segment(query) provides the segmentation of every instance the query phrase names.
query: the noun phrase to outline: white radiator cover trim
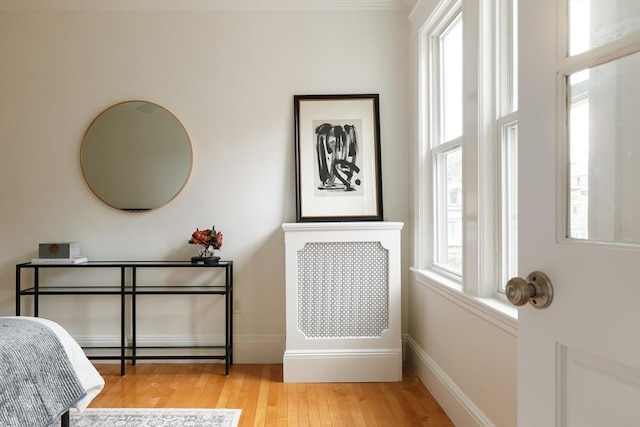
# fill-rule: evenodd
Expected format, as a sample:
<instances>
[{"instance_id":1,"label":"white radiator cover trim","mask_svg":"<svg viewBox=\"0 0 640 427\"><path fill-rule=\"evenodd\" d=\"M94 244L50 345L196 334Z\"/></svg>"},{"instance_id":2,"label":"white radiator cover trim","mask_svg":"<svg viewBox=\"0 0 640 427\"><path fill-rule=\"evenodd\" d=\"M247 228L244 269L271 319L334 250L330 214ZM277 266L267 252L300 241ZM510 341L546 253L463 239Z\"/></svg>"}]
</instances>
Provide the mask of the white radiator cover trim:
<instances>
[{"instance_id":1,"label":"white radiator cover trim","mask_svg":"<svg viewBox=\"0 0 640 427\"><path fill-rule=\"evenodd\" d=\"M338 382L393 382L400 381L402 377L402 353L400 348L394 351L382 349L378 350L349 351L341 350L313 351L285 351L283 361L283 372L284 382L293 383Z\"/></svg>"},{"instance_id":2,"label":"white radiator cover trim","mask_svg":"<svg viewBox=\"0 0 640 427\"><path fill-rule=\"evenodd\" d=\"M286 286L286 340L283 361L284 382L385 382L402 381L402 346L400 309L401 305L400 234L403 224L392 222L354 222L352 223L298 223L281 225L285 235ZM346 242L378 242L387 252L387 293L388 303L383 314L388 317L388 328L378 336L370 337L340 337L308 338L298 328L299 323L298 296L298 251L302 250L308 243L332 243L341 244ZM363 269L372 268L365 263L357 267Z\"/></svg>"}]
</instances>

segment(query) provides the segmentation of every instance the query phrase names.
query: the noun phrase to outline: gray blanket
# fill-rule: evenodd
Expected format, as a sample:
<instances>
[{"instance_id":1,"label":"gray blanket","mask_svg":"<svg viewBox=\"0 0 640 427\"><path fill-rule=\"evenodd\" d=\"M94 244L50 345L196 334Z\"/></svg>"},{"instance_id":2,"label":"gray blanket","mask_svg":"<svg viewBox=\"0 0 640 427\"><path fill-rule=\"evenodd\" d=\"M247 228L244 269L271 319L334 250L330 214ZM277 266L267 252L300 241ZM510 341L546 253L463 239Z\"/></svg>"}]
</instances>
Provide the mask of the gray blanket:
<instances>
[{"instance_id":1,"label":"gray blanket","mask_svg":"<svg viewBox=\"0 0 640 427\"><path fill-rule=\"evenodd\" d=\"M39 323L25 319L7 318L0 318L0 427L33 427L48 426L86 394L82 387L62 345L54 333L47 327Z\"/></svg>"}]
</instances>

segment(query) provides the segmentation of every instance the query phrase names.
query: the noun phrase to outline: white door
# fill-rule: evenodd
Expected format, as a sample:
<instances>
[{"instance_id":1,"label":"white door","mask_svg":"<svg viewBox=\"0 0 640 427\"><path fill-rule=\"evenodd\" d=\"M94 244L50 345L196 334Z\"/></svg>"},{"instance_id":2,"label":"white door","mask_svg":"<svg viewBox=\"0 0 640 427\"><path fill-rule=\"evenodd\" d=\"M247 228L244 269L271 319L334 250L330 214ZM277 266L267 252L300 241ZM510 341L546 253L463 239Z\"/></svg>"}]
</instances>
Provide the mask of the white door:
<instances>
[{"instance_id":1,"label":"white door","mask_svg":"<svg viewBox=\"0 0 640 427\"><path fill-rule=\"evenodd\" d=\"M640 207L640 2L616 0L597 1L579 0L521 0L519 8L519 271L522 278L534 271L543 271L554 285L554 299L547 309L538 309L527 303L519 308L518 333L518 422L520 427L573 426L640 426ZM567 6L570 2L577 17L570 28L584 39L573 38L575 54L566 54L565 35L569 33ZM565 149L564 139L571 141L571 149Z\"/></svg>"}]
</instances>

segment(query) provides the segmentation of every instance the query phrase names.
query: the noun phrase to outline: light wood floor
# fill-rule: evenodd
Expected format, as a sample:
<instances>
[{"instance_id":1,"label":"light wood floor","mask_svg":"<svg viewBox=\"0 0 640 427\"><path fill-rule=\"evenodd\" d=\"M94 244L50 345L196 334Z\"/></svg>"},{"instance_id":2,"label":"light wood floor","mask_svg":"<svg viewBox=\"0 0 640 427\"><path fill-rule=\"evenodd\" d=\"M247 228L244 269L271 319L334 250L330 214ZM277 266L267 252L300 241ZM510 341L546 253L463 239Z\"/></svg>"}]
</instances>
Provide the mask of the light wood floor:
<instances>
[{"instance_id":1,"label":"light wood floor","mask_svg":"<svg viewBox=\"0 0 640 427\"><path fill-rule=\"evenodd\" d=\"M224 377L224 366L220 364L173 364L139 364L135 366L127 366L127 373L123 378L119 374L119 364L104 364L96 365L106 382L104 390L93 400L90 407L189 408L242 408L240 426L378 426L382 427L411 426L452 427L453 425L415 374L405 365L402 383L325 383L299 384L283 383L282 364L232 365L229 377Z\"/></svg>"}]
</instances>

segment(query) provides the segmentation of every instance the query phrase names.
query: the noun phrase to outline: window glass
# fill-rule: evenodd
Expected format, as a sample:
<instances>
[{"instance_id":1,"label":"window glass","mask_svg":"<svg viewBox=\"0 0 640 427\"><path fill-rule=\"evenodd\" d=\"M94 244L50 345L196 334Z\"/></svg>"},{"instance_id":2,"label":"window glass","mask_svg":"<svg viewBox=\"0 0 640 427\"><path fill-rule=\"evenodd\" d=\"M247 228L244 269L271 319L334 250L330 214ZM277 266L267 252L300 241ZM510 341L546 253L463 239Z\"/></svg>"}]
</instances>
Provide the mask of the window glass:
<instances>
[{"instance_id":1,"label":"window glass","mask_svg":"<svg viewBox=\"0 0 640 427\"><path fill-rule=\"evenodd\" d=\"M636 0L569 0L569 25L570 29L569 42L569 55L575 55L585 52L591 49L602 46L632 33L640 30L640 1Z\"/></svg>"},{"instance_id":2,"label":"window glass","mask_svg":"<svg viewBox=\"0 0 640 427\"><path fill-rule=\"evenodd\" d=\"M518 41L517 36L518 32L517 19L517 0L504 0L496 3L496 26L495 31L496 35L497 47L496 58L497 62L495 80L496 86L498 89L498 115L502 116L518 110L518 72L517 68L518 58Z\"/></svg>"},{"instance_id":3,"label":"window glass","mask_svg":"<svg viewBox=\"0 0 640 427\"><path fill-rule=\"evenodd\" d=\"M460 274L462 270L462 244L463 240L462 227L462 149L458 147L439 154L436 165L438 175L437 186L436 234L438 243L436 264L451 272Z\"/></svg>"},{"instance_id":4,"label":"window glass","mask_svg":"<svg viewBox=\"0 0 640 427\"><path fill-rule=\"evenodd\" d=\"M508 279L518 276L517 271L517 266L518 260L517 256L518 244L517 238L518 224L518 191L518 130L517 121L503 127L502 134L502 173L501 180L502 184L501 201L502 214L501 215L502 237L501 242L502 252L501 263L502 269L501 286L499 290L503 291Z\"/></svg>"},{"instance_id":5,"label":"window glass","mask_svg":"<svg viewBox=\"0 0 640 427\"><path fill-rule=\"evenodd\" d=\"M640 151L640 71L640 52L636 53L569 75L567 79L568 90L569 180L567 215L568 219L567 236L576 239L586 239L601 242L640 243Z\"/></svg>"},{"instance_id":6,"label":"window glass","mask_svg":"<svg viewBox=\"0 0 640 427\"><path fill-rule=\"evenodd\" d=\"M462 135L462 119L463 115L462 102L462 69L462 20L460 14L445 32L442 37L442 95L444 134L444 141L449 141Z\"/></svg>"}]
</instances>

